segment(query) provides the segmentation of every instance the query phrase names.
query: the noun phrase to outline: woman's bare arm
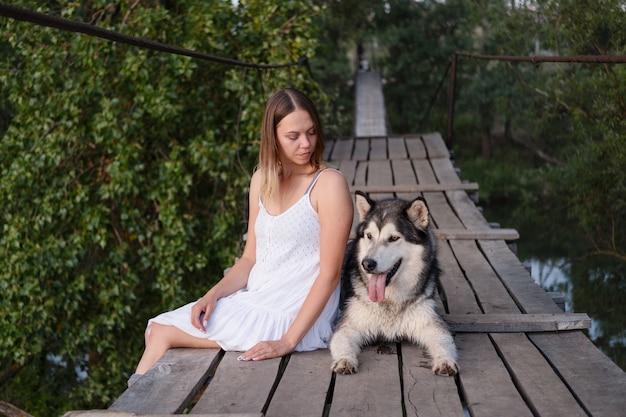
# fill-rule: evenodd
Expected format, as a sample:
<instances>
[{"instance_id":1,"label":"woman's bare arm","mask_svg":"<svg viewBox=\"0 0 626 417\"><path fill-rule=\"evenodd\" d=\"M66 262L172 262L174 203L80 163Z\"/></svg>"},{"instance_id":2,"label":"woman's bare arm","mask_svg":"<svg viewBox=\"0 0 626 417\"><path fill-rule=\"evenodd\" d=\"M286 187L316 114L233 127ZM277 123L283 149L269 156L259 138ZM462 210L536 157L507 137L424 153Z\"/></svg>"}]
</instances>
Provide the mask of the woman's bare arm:
<instances>
[{"instance_id":1,"label":"woman's bare arm","mask_svg":"<svg viewBox=\"0 0 626 417\"><path fill-rule=\"evenodd\" d=\"M346 180L340 173L333 171L328 171L321 176L311 195L312 205L317 208L321 229L320 252L320 271L296 318L283 338L278 341L259 343L241 356L245 359L262 360L291 353L313 325L320 315L339 282L342 263L351 226L354 212L352 200Z\"/></svg>"},{"instance_id":2,"label":"woman's bare arm","mask_svg":"<svg viewBox=\"0 0 626 417\"><path fill-rule=\"evenodd\" d=\"M256 172L252 178L250 185L249 202L249 217L247 238L244 250L242 256L216 285L211 288L192 308L191 319L192 325L202 331L205 331L205 326L219 298L226 297L243 288L247 285L249 274L256 261L256 238L254 230L254 226L259 210L259 176Z\"/></svg>"}]
</instances>

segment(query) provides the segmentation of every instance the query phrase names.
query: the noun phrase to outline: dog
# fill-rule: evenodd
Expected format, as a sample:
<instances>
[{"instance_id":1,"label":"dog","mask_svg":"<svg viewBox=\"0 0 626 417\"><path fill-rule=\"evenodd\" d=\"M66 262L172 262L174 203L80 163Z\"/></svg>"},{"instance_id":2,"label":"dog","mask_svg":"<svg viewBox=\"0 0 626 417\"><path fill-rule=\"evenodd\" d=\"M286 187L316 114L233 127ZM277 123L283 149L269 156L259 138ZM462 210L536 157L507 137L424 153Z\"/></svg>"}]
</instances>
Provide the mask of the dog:
<instances>
[{"instance_id":1,"label":"dog","mask_svg":"<svg viewBox=\"0 0 626 417\"><path fill-rule=\"evenodd\" d=\"M453 338L446 324L436 310L435 293L439 285L440 270L437 258L437 243L430 227L429 213L425 200L421 197L408 201L396 198L374 201L361 191L356 191L355 201L359 219L355 237L348 244L344 258L341 277L340 318L329 345L333 361L331 370L339 374L351 374L357 372L359 363L357 357L363 346L382 340L389 342L404 340L425 346L432 359L432 370L436 375L450 376L458 374L457 353Z\"/></svg>"}]
</instances>

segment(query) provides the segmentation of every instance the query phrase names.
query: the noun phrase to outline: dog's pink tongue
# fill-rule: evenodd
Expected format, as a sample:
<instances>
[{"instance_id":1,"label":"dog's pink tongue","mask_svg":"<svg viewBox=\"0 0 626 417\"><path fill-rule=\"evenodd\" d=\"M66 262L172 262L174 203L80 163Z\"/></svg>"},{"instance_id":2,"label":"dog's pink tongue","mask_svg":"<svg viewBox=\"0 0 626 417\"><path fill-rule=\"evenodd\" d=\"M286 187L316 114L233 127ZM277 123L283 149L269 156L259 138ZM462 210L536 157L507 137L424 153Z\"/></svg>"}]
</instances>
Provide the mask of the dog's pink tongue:
<instances>
[{"instance_id":1,"label":"dog's pink tongue","mask_svg":"<svg viewBox=\"0 0 626 417\"><path fill-rule=\"evenodd\" d=\"M385 294L385 290L386 274L378 274L376 275L371 275L369 282L369 295L370 299L374 302L379 302L384 300Z\"/></svg>"}]
</instances>

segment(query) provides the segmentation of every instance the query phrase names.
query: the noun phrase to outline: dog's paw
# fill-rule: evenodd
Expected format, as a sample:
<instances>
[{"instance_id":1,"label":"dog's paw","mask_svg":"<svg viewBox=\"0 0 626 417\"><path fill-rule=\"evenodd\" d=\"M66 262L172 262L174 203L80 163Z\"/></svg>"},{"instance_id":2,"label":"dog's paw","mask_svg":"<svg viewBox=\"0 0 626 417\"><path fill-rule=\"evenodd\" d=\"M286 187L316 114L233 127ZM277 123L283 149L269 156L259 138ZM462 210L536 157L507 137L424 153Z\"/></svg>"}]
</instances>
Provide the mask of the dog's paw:
<instances>
[{"instance_id":1,"label":"dog's paw","mask_svg":"<svg viewBox=\"0 0 626 417\"><path fill-rule=\"evenodd\" d=\"M352 362L351 360L343 358L335 361L332 365L331 370L339 374L352 374L358 372L358 362Z\"/></svg>"},{"instance_id":2,"label":"dog's paw","mask_svg":"<svg viewBox=\"0 0 626 417\"><path fill-rule=\"evenodd\" d=\"M441 359L441 360L433 362L432 370L434 374L442 376L452 376L456 375L459 371L458 365L455 361L448 359Z\"/></svg>"}]
</instances>

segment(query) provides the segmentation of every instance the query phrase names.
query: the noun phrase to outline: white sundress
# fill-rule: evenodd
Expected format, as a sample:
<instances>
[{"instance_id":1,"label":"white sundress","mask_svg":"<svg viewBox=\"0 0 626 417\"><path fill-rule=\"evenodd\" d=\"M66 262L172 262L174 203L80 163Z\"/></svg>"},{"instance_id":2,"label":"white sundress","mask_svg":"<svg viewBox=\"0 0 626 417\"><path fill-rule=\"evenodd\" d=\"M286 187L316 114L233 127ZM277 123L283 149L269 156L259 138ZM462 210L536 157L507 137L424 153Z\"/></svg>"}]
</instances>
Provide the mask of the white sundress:
<instances>
[{"instance_id":1,"label":"white sundress","mask_svg":"<svg viewBox=\"0 0 626 417\"><path fill-rule=\"evenodd\" d=\"M246 351L260 341L280 340L295 319L320 270L320 227L318 215L310 201L310 192L321 174L327 170L321 170L315 177L300 200L284 212L276 216L270 215L259 200L260 208L254 227L256 238L256 262L250 272L246 287L227 297L219 299L203 333L191 325L191 308L197 302L192 302L179 308L159 315L149 320L148 327L154 322L166 325L172 325L193 336L212 340L228 351ZM320 316L298 345L295 351L309 351L327 347L332 333L332 327L336 318L339 298L339 286L336 287Z\"/></svg>"}]
</instances>

